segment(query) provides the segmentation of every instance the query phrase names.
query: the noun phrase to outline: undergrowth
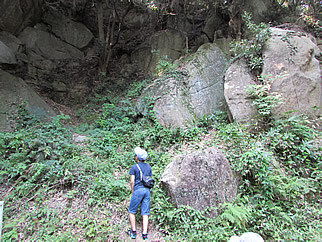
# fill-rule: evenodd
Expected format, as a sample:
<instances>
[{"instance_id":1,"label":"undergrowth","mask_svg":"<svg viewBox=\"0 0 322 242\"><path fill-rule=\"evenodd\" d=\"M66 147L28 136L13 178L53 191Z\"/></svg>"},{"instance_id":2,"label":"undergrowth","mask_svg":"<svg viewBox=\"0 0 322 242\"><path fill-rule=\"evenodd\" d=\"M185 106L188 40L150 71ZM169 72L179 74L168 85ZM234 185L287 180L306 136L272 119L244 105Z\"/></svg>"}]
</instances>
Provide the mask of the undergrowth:
<instances>
[{"instance_id":1,"label":"undergrowth","mask_svg":"<svg viewBox=\"0 0 322 242\"><path fill-rule=\"evenodd\" d=\"M258 232L267 240L292 240L317 241L321 240L320 206L321 176L321 149L318 142L320 138L319 120L305 116L286 116L272 123L269 129L255 133L241 125L229 123L226 115L221 112L206 116L195 122L192 127L185 129L169 129L161 126L156 119L152 109L146 117L137 112L135 106L135 90L143 87L133 86L128 98L116 103L104 103L93 122L73 126L69 125L69 117L64 115L57 116L53 121L44 123L37 120L32 120L22 105L18 118L20 123L12 133L0 132L0 173L2 198L5 202L3 230L3 240L58 241L76 241L81 240L100 241L117 239L127 225L127 207L130 197L130 189L128 183L128 170L134 163L133 150L134 146L141 146L149 152L149 159L157 185L152 189L151 220L167 240L186 240L187 232L190 240L227 241L230 236L248 231ZM198 147L204 135L213 134L207 146L216 146L220 144L233 170L240 179L239 194L233 202L199 211L187 206L175 208L160 186L161 175L173 155L188 147ZM88 137L87 141L78 145L73 142L73 135L76 131ZM213 210L218 211L219 217L208 216Z\"/></svg>"}]
</instances>

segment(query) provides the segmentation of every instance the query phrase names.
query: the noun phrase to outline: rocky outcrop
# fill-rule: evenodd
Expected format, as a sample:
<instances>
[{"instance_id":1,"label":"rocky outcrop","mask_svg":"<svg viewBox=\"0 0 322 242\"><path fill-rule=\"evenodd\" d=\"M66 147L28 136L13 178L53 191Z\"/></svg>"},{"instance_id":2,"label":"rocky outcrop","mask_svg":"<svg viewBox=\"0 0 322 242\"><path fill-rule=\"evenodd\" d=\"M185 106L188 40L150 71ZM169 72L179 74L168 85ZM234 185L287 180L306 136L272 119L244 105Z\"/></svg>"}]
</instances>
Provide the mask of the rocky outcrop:
<instances>
[{"instance_id":1,"label":"rocky outcrop","mask_svg":"<svg viewBox=\"0 0 322 242\"><path fill-rule=\"evenodd\" d=\"M0 30L3 30L15 35L20 33L24 28L28 26L32 26L40 21L43 11L42 7L44 3L44 0L2 0L0 3Z\"/></svg>"},{"instance_id":2,"label":"rocky outcrop","mask_svg":"<svg viewBox=\"0 0 322 242\"><path fill-rule=\"evenodd\" d=\"M55 60L70 59L75 58L82 59L84 56L83 52L76 48L59 39L53 35L45 31L35 28L28 27L19 35L19 39L23 41L27 48L27 52L35 54L49 60Z\"/></svg>"},{"instance_id":3,"label":"rocky outcrop","mask_svg":"<svg viewBox=\"0 0 322 242\"><path fill-rule=\"evenodd\" d=\"M84 55L87 51L94 37L92 33L82 24L71 20L61 14L48 12L44 18L43 23L39 23L32 27L26 27L17 37L10 33L5 31L0 31L0 68L4 70L10 70L10 73L17 76L23 76L24 80L29 86L35 90L42 91L45 89L48 97L59 103L64 104L69 102L72 105L84 100L90 89L91 82L86 80L86 77L82 76L82 78L76 77L66 80L66 74L56 70L63 66L80 76L85 72L89 72L81 65L85 65ZM69 74L69 70L64 71ZM60 73L64 77L59 77Z\"/></svg>"},{"instance_id":4,"label":"rocky outcrop","mask_svg":"<svg viewBox=\"0 0 322 242\"><path fill-rule=\"evenodd\" d=\"M273 115L277 116L285 112L296 110L294 114L305 113L312 113L314 108L315 107L321 107L321 82L321 72L318 59L316 57L320 55L320 51L316 44L315 40L305 33L297 32L275 28L272 28L272 37L267 41L263 55L264 65L262 75L271 79L272 81L272 86L271 91L276 93L281 96L282 103L272 110Z\"/></svg>"},{"instance_id":5,"label":"rocky outcrop","mask_svg":"<svg viewBox=\"0 0 322 242\"><path fill-rule=\"evenodd\" d=\"M185 39L184 35L180 32L175 30L168 30L162 31L157 33L151 37L148 41L144 42L142 45L132 52L131 57L131 61L138 66L142 70L147 73L151 74L155 72L155 69L158 63L162 58L167 57L169 61L177 60L183 53L185 45Z\"/></svg>"},{"instance_id":6,"label":"rocky outcrop","mask_svg":"<svg viewBox=\"0 0 322 242\"><path fill-rule=\"evenodd\" d=\"M1 33L0 31L0 41L2 42L8 47L12 50L15 55L19 52L22 51L22 45L23 45L22 41L15 36L6 31L2 31Z\"/></svg>"},{"instance_id":7,"label":"rocky outcrop","mask_svg":"<svg viewBox=\"0 0 322 242\"><path fill-rule=\"evenodd\" d=\"M145 10L141 8L132 8L125 17L123 21L123 22L127 29L139 29L149 24L155 24L156 20L155 15L157 14L153 11L149 11L148 9Z\"/></svg>"},{"instance_id":8,"label":"rocky outcrop","mask_svg":"<svg viewBox=\"0 0 322 242\"><path fill-rule=\"evenodd\" d=\"M64 16L53 13L48 13L44 19L45 23L49 25L50 26L49 30L51 31L62 40L79 49L82 49L89 45L90 43L94 38L94 37L90 30L84 25L80 23L74 21Z\"/></svg>"},{"instance_id":9,"label":"rocky outcrop","mask_svg":"<svg viewBox=\"0 0 322 242\"><path fill-rule=\"evenodd\" d=\"M156 98L153 108L157 118L162 125L172 127L182 127L194 121L195 119L222 109L225 105L223 90L223 72L228 63L224 54L215 44L205 44L199 48L197 52L189 58L190 59L179 66L177 70L154 81L154 83L145 89L137 104L138 109L141 113L146 114L148 105L145 100L148 98Z\"/></svg>"},{"instance_id":10,"label":"rocky outcrop","mask_svg":"<svg viewBox=\"0 0 322 242\"><path fill-rule=\"evenodd\" d=\"M231 201L237 194L237 182L230 168L229 162L224 156L221 151L215 148L208 148L201 151L197 151L191 154L174 157L173 161L167 166L161 178L161 182L163 189L165 189L171 200L177 207L184 205L190 206L201 211L211 207L216 207L227 201ZM212 215L217 215L215 210Z\"/></svg>"},{"instance_id":11,"label":"rocky outcrop","mask_svg":"<svg viewBox=\"0 0 322 242\"><path fill-rule=\"evenodd\" d=\"M0 42L0 64L15 64L16 62L16 60L14 52L6 45L1 41Z\"/></svg>"},{"instance_id":12,"label":"rocky outcrop","mask_svg":"<svg viewBox=\"0 0 322 242\"><path fill-rule=\"evenodd\" d=\"M263 66L262 77L271 82L271 93L280 97L281 103L272 110L272 115L277 117L286 112L293 111L293 115L304 113L311 113L318 114L321 106L321 71L317 57L321 54L313 38L304 33L275 28L271 28L272 32L272 36L266 43L263 55ZM235 61L230 65L225 74L225 97L233 120L238 122L251 119L255 113L254 107L250 104L251 100L247 94L246 90L248 86L254 84L255 77L250 74L246 65L241 61Z\"/></svg>"},{"instance_id":13,"label":"rocky outcrop","mask_svg":"<svg viewBox=\"0 0 322 242\"><path fill-rule=\"evenodd\" d=\"M231 121L242 122L248 122L257 115L257 111L256 107L252 105L253 99L249 95L246 90L250 85L254 85L255 83L251 74L248 70L247 65L244 59L235 61L231 64L225 73L224 93L227 104L229 106L230 116Z\"/></svg>"},{"instance_id":14,"label":"rocky outcrop","mask_svg":"<svg viewBox=\"0 0 322 242\"><path fill-rule=\"evenodd\" d=\"M267 15L272 14L268 11L272 10L269 8L272 8L272 1L270 0L243 0L241 4L241 8L245 11L252 14L252 20L256 23L265 22Z\"/></svg>"},{"instance_id":15,"label":"rocky outcrop","mask_svg":"<svg viewBox=\"0 0 322 242\"><path fill-rule=\"evenodd\" d=\"M10 131L10 122L9 118L11 113L16 109L16 105L20 105L26 102L26 109L33 115L41 119L46 120L56 115L54 111L50 108L48 104L39 97L37 93L30 88L23 80L12 75L7 72L0 70L0 126L0 130Z\"/></svg>"}]
</instances>

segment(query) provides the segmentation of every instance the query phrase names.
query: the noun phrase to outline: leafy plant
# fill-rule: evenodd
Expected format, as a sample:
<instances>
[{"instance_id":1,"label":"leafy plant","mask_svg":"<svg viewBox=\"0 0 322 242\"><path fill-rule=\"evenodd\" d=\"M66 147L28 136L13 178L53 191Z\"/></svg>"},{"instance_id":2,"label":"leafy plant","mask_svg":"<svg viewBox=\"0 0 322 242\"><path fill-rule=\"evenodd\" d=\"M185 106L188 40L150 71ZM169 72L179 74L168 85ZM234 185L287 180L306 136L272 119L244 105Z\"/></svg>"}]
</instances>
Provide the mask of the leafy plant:
<instances>
[{"instance_id":1,"label":"leafy plant","mask_svg":"<svg viewBox=\"0 0 322 242\"><path fill-rule=\"evenodd\" d=\"M224 203L222 206L223 212L218 218L224 226L227 226L236 227L240 229L245 229L248 222L248 220L250 213L248 209L243 205L239 206L241 205L230 203Z\"/></svg>"},{"instance_id":2,"label":"leafy plant","mask_svg":"<svg viewBox=\"0 0 322 242\"><path fill-rule=\"evenodd\" d=\"M172 71L174 71L177 66L178 65L174 64L172 60L171 61L167 55L161 56L157 53L158 58L158 62L155 69L155 75L160 77L161 76Z\"/></svg>"},{"instance_id":3,"label":"leafy plant","mask_svg":"<svg viewBox=\"0 0 322 242\"><path fill-rule=\"evenodd\" d=\"M271 32L267 24L261 23L258 25L253 22L249 13L244 12L243 16L243 20L246 24L247 27L250 32L250 36L249 39L243 39L239 41L238 40L231 42L231 50L234 56L238 57L242 56L246 58L249 68L257 75L260 73L263 65L262 54L265 42L270 38Z\"/></svg>"},{"instance_id":4,"label":"leafy plant","mask_svg":"<svg viewBox=\"0 0 322 242\"><path fill-rule=\"evenodd\" d=\"M252 98L254 99L253 101L253 105L255 105L259 114L260 120L265 124L271 123L270 122L272 118L271 113L271 112L273 108L281 103L281 99L280 95L271 91L272 79L268 78L260 78L261 83L257 85L250 85L247 89L247 91Z\"/></svg>"}]
</instances>

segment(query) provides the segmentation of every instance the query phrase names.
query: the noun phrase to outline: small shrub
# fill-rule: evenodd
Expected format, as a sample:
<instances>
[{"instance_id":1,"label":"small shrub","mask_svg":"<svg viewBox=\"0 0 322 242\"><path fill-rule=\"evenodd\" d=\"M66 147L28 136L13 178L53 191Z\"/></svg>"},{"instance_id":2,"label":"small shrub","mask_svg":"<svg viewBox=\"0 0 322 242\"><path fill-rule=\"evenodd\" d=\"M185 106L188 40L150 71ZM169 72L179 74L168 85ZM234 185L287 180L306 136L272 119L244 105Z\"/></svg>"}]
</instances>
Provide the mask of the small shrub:
<instances>
[{"instance_id":1,"label":"small shrub","mask_svg":"<svg viewBox=\"0 0 322 242\"><path fill-rule=\"evenodd\" d=\"M156 66L155 73L155 75L159 77L167 73L174 71L177 66L177 65L173 63L173 61L168 58L168 56L164 55L166 56L160 56L158 62ZM157 54L158 56L160 55L158 54Z\"/></svg>"},{"instance_id":2,"label":"small shrub","mask_svg":"<svg viewBox=\"0 0 322 242\"><path fill-rule=\"evenodd\" d=\"M258 113L259 120L264 127L270 124L272 120L272 109L281 103L281 99L280 95L271 91L272 80L268 78L260 78L261 82L260 84L256 85L251 85L246 89L249 94L253 99L253 105L255 105L257 109Z\"/></svg>"},{"instance_id":3,"label":"small shrub","mask_svg":"<svg viewBox=\"0 0 322 242\"><path fill-rule=\"evenodd\" d=\"M257 75L260 73L263 65L262 54L265 42L270 38L271 32L268 25L261 23L257 25L251 20L251 16L248 12L244 12L243 17L244 22L245 22L247 27L251 34L250 39L243 39L239 41L233 41L231 44L231 50L234 56L242 57L241 56L246 58L248 65L249 69Z\"/></svg>"}]
</instances>

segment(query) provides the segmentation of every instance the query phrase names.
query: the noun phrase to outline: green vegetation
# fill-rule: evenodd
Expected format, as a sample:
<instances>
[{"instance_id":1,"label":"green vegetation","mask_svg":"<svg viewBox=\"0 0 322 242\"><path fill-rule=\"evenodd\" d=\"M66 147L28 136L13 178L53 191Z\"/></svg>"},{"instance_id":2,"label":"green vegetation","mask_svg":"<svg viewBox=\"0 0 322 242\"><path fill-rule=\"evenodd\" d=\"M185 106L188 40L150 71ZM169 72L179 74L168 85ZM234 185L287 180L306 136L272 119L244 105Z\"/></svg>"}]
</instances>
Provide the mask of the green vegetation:
<instances>
[{"instance_id":1,"label":"green vegetation","mask_svg":"<svg viewBox=\"0 0 322 242\"><path fill-rule=\"evenodd\" d=\"M231 43L231 50L233 55L239 58L243 57L246 59L248 66L251 71L257 75L260 73L263 65L262 55L262 51L264 47L265 42L270 38L271 32L268 25L264 23L261 23L258 25L253 22L249 13L245 12L242 17L245 23L249 32L248 39L236 40Z\"/></svg>"},{"instance_id":2,"label":"green vegetation","mask_svg":"<svg viewBox=\"0 0 322 242\"><path fill-rule=\"evenodd\" d=\"M177 66L171 62L174 62L167 57L169 56L161 56L158 54L155 55L159 58L157 59L159 59L155 69L155 75L158 77L162 76L164 73L168 73L173 71L175 70Z\"/></svg>"},{"instance_id":3,"label":"green vegetation","mask_svg":"<svg viewBox=\"0 0 322 242\"><path fill-rule=\"evenodd\" d=\"M113 103L105 103L95 117L93 122L71 126L69 117L64 115L57 116L52 122L44 123L30 117L22 104L16 118L19 124L13 133L0 133L0 165L1 192L5 205L4 210L3 241L24 239L35 241L73 241L82 240L99 241L116 239L123 236L124 228L128 227L127 208L130 197L130 189L128 183L128 169L133 163L133 148L140 145L149 151L149 162L153 169L157 183L152 192L152 209L151 219L167 240L185 240L188 232L191 240L225 241L232 235L248 231L259 232L265 239L280 240L301 240L316 241L321 240L321 224L319 220L321 213L319 190L321 190L321 150L317 142L320 136L318 120L304 116L286 117L271 123L270 128L260 133L254 133L240 125L228 123L225 113L215 113L198 120L192 128L172 130L162 127L157 121L152 110L144 117L135 110L135 98L145 84L137 83L131 86L126 99ZM165 193L160 186L160 176L173 155L187 149L191 150L219 145L227 148L223 150L233 169L240 177L239 196L230 204L225 204L217 208L212 207L205 211L197 211L187 206L176 208L170 203ZM83 144L75 144L71 139L76 132L85 135L90 139ZM212 139L200 147L200 142L205 134L213 133ZM216 218L205 215L215 211L220 215Z\"/></svg>"},{"instance_id":4,"label":"green vegetation","mask_svg":"<svg viewBox=\"0 0 322 242\"><path fill-rule=\"evenodd\" d=\"M253 105L255 105L257 109L258 113L258 117L257 118L261 126L265 128L265 127L270 125L272 120L272 112L271 114L272 108L273 108L282 102L280 95L271 91L272 79L267 77L265 78L259 78L260 82L260 84L256 85L250 85L247 89L247 91L252 98L254 99L253 101Z\"/></svg>"},{"instance_id":5,"label":"green vegetation","mask_svg":"<svg viewBox=\"0 0 322 242\"><path fill-rule=\"evenodd\" d=\"M24 104L17 104L18 110L13 119L14 132L10 133L0 132L0 192L5 203L4 210L3 240L58 241L109 241L123 238L124 228L128 227L127 212L130 196L130 188L128 182L128 170L134 163L133 150L134 146L141 146L149 152L149 162L152 167L156 184L152 191L151 219L158 230L162 232L165 240L185 240L188 232L190 240L227 241L230 236L248 231L260 233L266 240L291 241L320 241L322 228L320 221L321 211L320 199L321 183L321 149L319 144L321 135L318 117L284 115L279 121L271 119L271 109L280 101L279 97L270 92L271 82L270 78L259 78L260 83L249 87L249 93L258 109L260 125L264 125L264 129L257 127L250 129L241 124L229 123L226 114L221 112L211 114L198 120L188 128L169 129L161 126L152 109L155 99L147 99L147 113L143 116L135 108L137 98L148 84L149 80L132 83L127 94L123 99L106 92L106 87L100 86L88 105L76 113L84 122L73 126L69 116L59 115L50 122L42 123L39 119L28 114ZM229 161L233 170L240 179L238 195L232 203L226 203L218 207L211 207L204 211L198 211L186 205L176 209L160 186L160 178L166 166L170 163L173 156L187 150L192 150L220 145ZM233 43L233 50L236 55L245 57L251 70L258 74L262 67L261 52L264 44L270 34L267 25L255 25L248 14L243 16L254 39ZM164 56L157 65L157 74L170 75L180 82L184 77L184 73L176 72L174 65ZM80 144L73 141L78 134L85 135L88 139ZM206 134L208 138L206 142L201 142ZM217 218L208 214L218 214Z\"/></svg>"},{"instance_id":6,"label":"green vegetation","mask_svg":"<svg viewBox=\"0 0 322 242\"><path fill-rule=\"evenodd\" d=\"M165 240L186 240L189 233L189 240L227 241L230 236L248 231L260 233L266 240L290 241L320 241L322 228L320 221L321 211L320 198L321 184L321 149L319 144L321 135L318 117L284 115L278 120L271 119L271 109L282 100L271 92L271 78L258 77L260 84L250 86L248 92L253 98L259 114L259 125L251 129L240 124L229 123L226 114L221 112L211 114L198 120L188 128L169 129L160 125L152 109L155 99L146 99L147 114L141 115L135 108L137 98L148 84L149 80L132 83L127 94L123 99L106 92L107 88L103 86L98 87L89 104L76 114L84 122L77 125L71 125L69 116L59 115L50 122L42 123L39 119L28 114L24 104L17 104L18 110L13 119L14 133L0 133L0 179L1 183L0 190L5 203L4 210L3 240L60 241L77 241L81 240L98 241L115 240L123 238L124 228L128 227L127 212L130 196L128 170L134 163L133 150L134 146L141 146L149 152L149 162L152 167L156 184L152 191L151 219L158 230L162 232ZM199 212L186 205L176 209L160 186L160 178L166 166L170 163L173 156L187 150L192 150L220 145L229 161L234 172L240 179L238 196L231 202ZM249 15L245 12L244 19L252 38L232 43L234 55L245 57L251 70L257 75L261 72L262 64L261 53L265 42L270 36L268 25L254 25ZM175 70L176 66L165 57L161 57L156 69L156 75L171 76L181 82L185 74ZM78 134L85 135L88 139L81 143L77 143L72 139ZM206 142L201 142L206 134L208 138ZM283 41L288 41L287 35ZM209 214L219 214L216 217Z\"/></svg>"}]
</instances>

